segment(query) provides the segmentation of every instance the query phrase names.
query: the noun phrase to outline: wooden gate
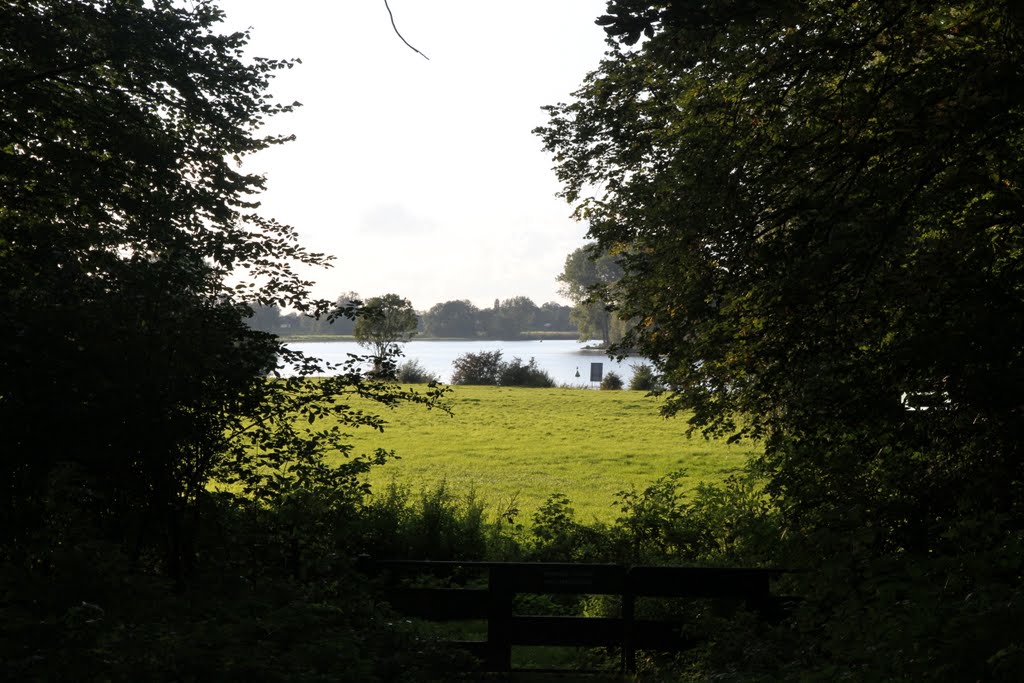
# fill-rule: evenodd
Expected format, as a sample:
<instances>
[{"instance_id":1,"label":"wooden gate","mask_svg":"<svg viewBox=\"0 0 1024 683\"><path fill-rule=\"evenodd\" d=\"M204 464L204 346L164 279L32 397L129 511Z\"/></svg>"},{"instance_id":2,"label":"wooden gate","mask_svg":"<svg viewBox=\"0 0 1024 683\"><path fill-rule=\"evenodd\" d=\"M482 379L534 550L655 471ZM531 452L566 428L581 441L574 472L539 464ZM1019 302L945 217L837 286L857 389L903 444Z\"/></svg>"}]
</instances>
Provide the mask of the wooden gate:
<instances>
[{"instance_id":1,"label":"wooden gate","mask_svg":"<svg viewBox=\"0 0 1024 683\"><path fill-rule=\"evenodd\" d=\"M512 645L575 646L620 646L623 670L634 671L636 650L681 651L699 642L683 636L678 622L638 619L635 615L637 598L710 598L737 601L766 618L775 618L782 612L784 600L771 594L770 580L783 572L769 569L647 566L627 566L611 564L391 561L364 561L367 571L392 576L426 573L448 575L459 572L485 572L487 588L402 588L392 585L387 598L398 612L437 621L479 619L487 620L487 641L461 641L457 645L473 652L490 671L510 671ZM621 596L621 616L608 618L515 615L512 608L516 594L592 594Z\"/></svg>"}]
</instances>

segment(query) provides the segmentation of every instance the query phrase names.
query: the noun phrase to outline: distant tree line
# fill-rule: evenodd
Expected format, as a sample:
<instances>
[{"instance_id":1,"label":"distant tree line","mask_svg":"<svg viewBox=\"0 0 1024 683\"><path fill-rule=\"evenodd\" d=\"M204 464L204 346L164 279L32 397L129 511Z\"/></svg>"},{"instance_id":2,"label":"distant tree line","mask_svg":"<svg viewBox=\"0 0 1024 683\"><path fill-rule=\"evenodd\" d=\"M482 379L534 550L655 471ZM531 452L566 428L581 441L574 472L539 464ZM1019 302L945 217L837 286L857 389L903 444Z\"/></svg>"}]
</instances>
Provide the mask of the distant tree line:
<instances>
[{"instance_id":1,"label":"distant tree line","mask_svg":"<svg viewBox=\"0 0 1024 683\"><path fill-rule=\"evenodd\" d=\"M492 307L481 309L468 300L450 300L436 304L426 311L417 312L416 336L432 338L485 339L515 339L540 333L573 333L580 341L601 340L604 345L620 344L633 323L618 314L617 285L623 274L620 253L604 250L591 243L575 250L567 256L563 270L557 277L560 293L572 302L571 306L550 302L538 306L527 296L517 296L507 299L495 299ZM315 317L301 312L284 312L278 305L252 305L253 314L249 322L254 329L282 336L313 335L357 335L357 317L343 315ZM356 292L347 292L338 297L335 303L338 310L364 302Z\"/></svg>"},{"instance_id":2,"label":"distant tree line","mask_svg":"<svg viewBox=\"0 0 1024 683\"><path fill-rule=\"evenodd\" d=\"M527 296L516 296L505 300L496 299L491 308L480 308L467 300L456 300L439 303L424 312L417 312L417 336L435 338L514 339L538 333L556 333L577 334L578 329L572 318L574 308L554 302L548 302L538 306ZM317 318L298 312L286 312L276 305L252 305L253 314L248 322L254 329L283 336L306 335L355 335L358 320L340 316L335 319L323 316ZM343 307L353 301L362 301L357 293L349 292L336 299L338 307Z\"/></svg>"},{"instance_id":3,"label":"distant tree line","mask_svg":"<svg viewBox=\"0 0 1024 683\"><path fill-rule=\"evenodd\" d=\"M251 304L252 314L248 320L250 327L256 330L282 336L305 335L354 335L357 318L343 315L333 316L315 316L296 311L285 312L280 306L273 304ZM338 297L335 302L335 308L339 310L353 302L361 301L359 294L352 292L347 292Z\"/></svg>"},{"instance_id":4,"label":"distant tree line","mask_svg":"<svg viewBox=\"0 0 1024 683\"><path fill-rule=\"evenodd\" d=\"M564 332L575 333L577 329L570 319L571 307L552 302L538 306L527 296L517 296L509 299L495 300L491 308L479 308L465 300L444 302L435 305L421 316L421 326L424 336L437 337L513 339L537 332Z\"/></svg>"}]
</instances>

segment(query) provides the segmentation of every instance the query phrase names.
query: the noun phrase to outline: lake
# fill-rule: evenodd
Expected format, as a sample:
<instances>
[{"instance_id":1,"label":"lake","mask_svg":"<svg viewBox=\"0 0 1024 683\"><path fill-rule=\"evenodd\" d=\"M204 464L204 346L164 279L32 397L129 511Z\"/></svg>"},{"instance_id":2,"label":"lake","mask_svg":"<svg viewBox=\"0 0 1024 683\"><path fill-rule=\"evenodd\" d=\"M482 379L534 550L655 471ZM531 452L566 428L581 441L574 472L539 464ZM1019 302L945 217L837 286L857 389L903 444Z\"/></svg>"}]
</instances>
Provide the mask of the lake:
<instances>
[{"instance_id":1,"label":"lake","mask_svg":"<svg viewBox=\"0 0 1024 683\"><path fill-rule=\"evenodd\" d=\"M402 345L404 357L398 361L400 365L409 359L416 359L425 370L436 375L444 382L450 382L454 359L466 353L500 350L506 362L517 356L525 362L534 357L538 366L549 374L558 386L591 386L589 380L591 363L602 363L604 375L613 369L627 385L632 375L630 367L645 362L641 357L629 357L618 363L601 351L583 348L597 342L580 342L569 340L526 340L518 341L476 340L439 341L427 340L414 340ZM352 341L290 342L287 347L338 365L348 359L348 354L366 355L368 351Z\"/></svg>"}]
</instances>

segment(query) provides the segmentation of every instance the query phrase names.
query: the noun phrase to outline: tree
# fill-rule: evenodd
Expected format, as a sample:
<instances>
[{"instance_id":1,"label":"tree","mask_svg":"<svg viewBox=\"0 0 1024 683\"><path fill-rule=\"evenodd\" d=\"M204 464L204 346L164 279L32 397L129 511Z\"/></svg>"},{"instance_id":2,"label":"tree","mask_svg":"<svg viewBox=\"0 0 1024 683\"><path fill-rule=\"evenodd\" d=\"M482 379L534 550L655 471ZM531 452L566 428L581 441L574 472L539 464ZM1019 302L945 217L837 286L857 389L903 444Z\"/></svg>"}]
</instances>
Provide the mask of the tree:
<instances>
[{"instance_id":1,"label":"tree","mask_svg":"<svg viewBox=\"0 0 1024 683\"><path fill-rule=\"evenodd\" d=\"M351 368L324 382L305 382L301 375L325 369L283 346L274 336L248 327L249 304L283 306L314 314L326 311L326 302L310 301L307 284L292 266L326 266L331 259L299 247L294 229L259 215L254 197L264 186L263 178L237 169L238 160L287 138L258 133L265 118L293 109L267 99L268 80L292 61L242 58L248 35L216 33L222 14L210 0L197 0L184 8L169 0L42 0L0 3L0 327L0 429L4 434L0 512L5 520L0 543L8 558L40 536L51 546L74 524L90 525L134 556L160 551L169 574L180 579L187 575L202 504L214 476L261 500L293 486L352 485L350 462L331 466L323 458L348 451L344 426L380 425L376 419L348 413L341 398L354 393L392 401L398 397L387 386L367 381ZM295 363L301 376L282 381L267 381L280 363ZM341 426L321 427L320 419L337 416ZM295 413L307 418L308 430L295 427Z\"/></svg>"},{"instance_id":2,"label":"tree","mask_svg":"<svg viewBox=\"0 0 1024 683\"><path fill-rule=\"evenodd\" d=\"M905 391L945 392L956 406L994 416L1014 414L1018 385L1024 381L1015 327L1024 320L1013 274L1016 240L1011 236L1024 211L1016 200L1018 97L1005 89L1022 77L1016 68L1018 17L1004 2L930 3L901 2L879 7L784 3L785 11L711 3L703 10L679 4L616 3L604 21L613 35L632 42L646 30L652 36L638 52L626 51L591 75L575 103L551 108L552 122L540 131L549 149L563 157L558 173L602 250L629 248L623 259L623 310L644 320L632 337L650 357L659 358L680 390L673 405L694 408L694 425L729 432L739 412L752 417L742 434L789 432L793 419L802 423L904 421L899 395ZM607 187L601 195L584 196L585 187ZM969 88L953 73L970 74ZM720 55L720 43L736 49Z\"/></svg>"},{"instance_id":3,"label":"tree","mask_svg":"<svg viewBox=\"0 0 1024 683\"><path fill-rule=\"evenodd\" d=\"M362 303L362 298L356 291L349 291L341 294L334 302L334 311L326 318L328 333L342 335L354 335L356 316Z\"/></svg>"},{"instance_id":4,"label":"tree","mask_svg":"<svg viewBox=\"0 0 1024 683\"><path fill-rule=\"evenodd\" d=\"M441 337L471 338L477 336L479 309L467 300L456 300L436 304L424 315L425 331L428 336Z\"/></svg>"},{"instance_id":5,"label":"tree","mask_svg":"<svg viewBox=\"0 0 1024 683\"><path fill-rule=\"evenodd\" d=\"M600 338L606 346L621 339L623 327L619 322L617 314L613 310L613 295L611 289L621 278L623 274L619 256L609 253L602 253L595 243L578 248L567 257L563 270L557 279L562 284L560 291L575 304L570 318L579 331L579 340Z\"/></svg>"},{"instance_id":6,"label":"tree","mask_svg":"<svg viewBox=\"0 0 1024 683\"><path fill-rule=\"evenodd\" d=\"M951 568L972 554L992 566L1009 560L1005 544L1024 519L1017 485L1024 475L1024 413L1018 408L1024 391L1024 298L1021 294L1024 160L1024 83L1021 8L1005 0L864 2L648 2L620 0L602 20L616 49L587 79L573 102L550 107L551 121L540 130L566 192L601 250L624 252L620 312L640 321L627 340L650 358L673 391L667 410L691 409L694 429L765 439L764 467L804 560L813 547L858 578L851 565L869 561L895 568L919 563L915 625L936 647L911 657L907 641L864 643L879 631L861 627L849 641L909 668L880 678L914 678L951 653L952 634L924 605L955 582ZM945 670L951 678L973 676L1014 635L1003 633ZM908 393L937 397L942 409L911 412L900 399ZM997 615L976 613L966 630L994 628ZM1010 589L989 571L991 595Z\"/></svg>"},{"instance_id":7,"label":"tree","mask_svg":"<svg viewBox=\"0 0 1024 683\"><path fill-rule=\"evenodd\" d=\"M281 311L279 307L275 305L265 305L255 304L250 306L252 313L248 321L249 326L260 331L277 334L280 330L281 318Z\"/></svg>"},{"instance_id":8,"label":"tree","mask_svg":"<svg viewBox=\"0 0 1024 683\"><path fill-rule=\"evenodd\" d=\"M398 344L408 341L415 335L418 323L418 318L410 301L396 294L391 293L368 299L358 314L354 330L354 334L359 344L371 350L371 355L374 361L375 372L390 377L395 371L394 359L400 353Z\"/></svg>"},{"instance_id":9,"label":"tree","mask_svg":"<svg viewBox=\"0 0 1024 683\"><path fill-rule=\"evenodd\" d=\"M572 309L568 306L554 302L545 302L540 308L534 323L534 328L549 331L570 331L576 329L570 319Z\"/></svg>"},{"instance_id":10,"label":"tree","mask_svg":"<svg viewBox=\"0 0 1024 683\"><path fill-rule=\"evenodd\" d=\"M518 296L496 302L491 316L483 316L487 333L491 338L500 339L517 339L527 330L531 327L538 310L537 306L528 296Z\"/></svg>"}]
</instances>

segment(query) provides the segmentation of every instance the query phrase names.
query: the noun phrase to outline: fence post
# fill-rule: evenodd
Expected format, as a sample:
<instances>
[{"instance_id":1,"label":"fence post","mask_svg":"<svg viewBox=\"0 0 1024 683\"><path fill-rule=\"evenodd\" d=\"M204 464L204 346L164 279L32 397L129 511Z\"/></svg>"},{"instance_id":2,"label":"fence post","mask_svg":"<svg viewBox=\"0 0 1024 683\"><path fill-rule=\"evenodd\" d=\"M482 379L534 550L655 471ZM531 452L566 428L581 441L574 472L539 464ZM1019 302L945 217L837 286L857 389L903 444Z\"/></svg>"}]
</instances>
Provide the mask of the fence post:
<instances>
[{"instance_id":1,"label":"fence post","mask_svg":"<svg viewBox=\"0 0 1024 683\"><path fill-rule=\"evenodd\" d=\"M762 618L768 618L771 610L772 604L769 575L765 575L757 577L756 584L753 588L753 592L746 595L745 600L745 606L747 610L755 612Z\"/></svg>"},{"instance_id":2,"label":"fence post","mask_svg":"<svg viewBox=\"0 0 1024 683\"><path fill-rule=\"evenodd\" d=\"M636 668L634 632L635 616L635 597L631 577L631 573L627 570L621 597L622 603L621 609L622 627L622 668L627 673L634 673Z\"/></svg>"},{"instance_id":3,"label":"fence post","mask_svg":"<svg viewBox=\"0 0 1024 683\"><path fill-rule=\"evenodd\" d=\"M513 594L510 568L492 565L489 569L488 584L488 605L487 664L491 671L511 671L511 627Z\"/></svg>"}]
</instances>

